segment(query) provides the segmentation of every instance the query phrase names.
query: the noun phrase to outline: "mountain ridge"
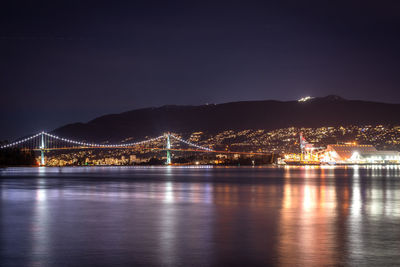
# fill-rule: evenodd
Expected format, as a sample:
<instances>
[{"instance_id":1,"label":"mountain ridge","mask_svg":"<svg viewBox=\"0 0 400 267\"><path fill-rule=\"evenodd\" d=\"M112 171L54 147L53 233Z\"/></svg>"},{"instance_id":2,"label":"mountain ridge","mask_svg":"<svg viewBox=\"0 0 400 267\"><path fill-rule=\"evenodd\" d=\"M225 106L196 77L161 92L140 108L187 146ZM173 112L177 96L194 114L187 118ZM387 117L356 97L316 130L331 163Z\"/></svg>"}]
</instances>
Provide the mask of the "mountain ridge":
<instances>
[{"instance_id":1,"label":"mountain ridge","mask_svg":"<svg viewBox=\"0 0 400 267\"><path fill-rule=\"evenodd\" d=\"M66 125L56 129L52 132L65 137L79 137L89 141L119 141L129 137L139 139L148 136L156 136L168 131L184 133L197 131L216 132L227 130L256 129L263 129L270 130L289 127L314 127L348 125L369 125L386 124L395 125L400 124L400 104L394 104L357 100L348 100L336 95L312 98L302 102L294 100L290 101L266 100L230 102L229 103L198 105L168 105L157 107L151 107L132 110L116 114L109 114L98 117L86 123L79 122Z\"/></svg>"}]
</instances>

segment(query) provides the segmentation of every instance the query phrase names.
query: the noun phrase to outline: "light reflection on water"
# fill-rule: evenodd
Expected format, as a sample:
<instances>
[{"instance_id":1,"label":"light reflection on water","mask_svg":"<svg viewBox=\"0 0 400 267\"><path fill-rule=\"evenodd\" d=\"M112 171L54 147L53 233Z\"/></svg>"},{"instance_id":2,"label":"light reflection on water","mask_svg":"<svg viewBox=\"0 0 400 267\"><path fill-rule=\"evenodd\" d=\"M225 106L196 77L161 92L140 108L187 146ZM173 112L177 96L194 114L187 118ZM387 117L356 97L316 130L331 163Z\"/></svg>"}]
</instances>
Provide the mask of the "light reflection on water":
<instances>
[{"instance_id":1,"label":"light reflection on water","mask_svg":"<svg viewBox=\"0 0 400 267\"><path fill-rule=\"evenodd\" d=\"M60 266L68 263L73 266L94 265L161 265L165 266L190 265L280 265L284 266L337 265L400 265L400 169L394 166L378 167L353 167L237 168L117 168L13 168L0 170L0 262L5 265L26 266Z\"/></svg>"}]
</instances>

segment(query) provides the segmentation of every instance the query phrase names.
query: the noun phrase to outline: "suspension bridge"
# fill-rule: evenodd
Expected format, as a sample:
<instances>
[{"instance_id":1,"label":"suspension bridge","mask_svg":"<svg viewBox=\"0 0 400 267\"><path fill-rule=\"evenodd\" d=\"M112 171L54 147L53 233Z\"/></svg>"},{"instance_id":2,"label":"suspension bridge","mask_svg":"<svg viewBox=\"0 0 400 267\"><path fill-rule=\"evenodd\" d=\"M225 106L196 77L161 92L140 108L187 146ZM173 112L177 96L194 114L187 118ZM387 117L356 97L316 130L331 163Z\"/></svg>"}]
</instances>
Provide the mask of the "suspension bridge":
<instances>
[{"instance_id":1,"label":"suspension bridge","mask_svg":"<svg viewBox=\"0 0 400 267\"><path fill-rule=\"evenodd\" d=\"M156 151L166 151L166 165L172 165L172 151L191 152L213 153L234 154L259 155L266 155L266 152L251 152L219 150L215 150L209 147L202 146L189 141L170 133L166 133L157 137L135 142L123 142L115 144L103 143L96 143L84 142L71 139L65 138L42 131L41 132L5 145L0 146L0 149L4 149L17 148L23 150L30 150L40 152L40 165L45 167L45 153L51 151L97 149L138 149ZM187 145L189 148L172 147L172 139L173 141Z\"/></svg>"}]
</instances>

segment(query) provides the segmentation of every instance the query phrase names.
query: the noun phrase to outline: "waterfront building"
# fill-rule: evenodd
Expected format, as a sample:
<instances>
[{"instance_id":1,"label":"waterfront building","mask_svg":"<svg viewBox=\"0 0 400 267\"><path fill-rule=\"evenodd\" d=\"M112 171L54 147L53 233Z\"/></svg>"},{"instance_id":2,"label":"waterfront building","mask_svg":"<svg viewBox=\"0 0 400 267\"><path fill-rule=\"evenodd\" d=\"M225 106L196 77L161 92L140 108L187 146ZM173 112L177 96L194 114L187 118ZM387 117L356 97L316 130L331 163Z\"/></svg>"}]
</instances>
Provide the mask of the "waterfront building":
<instances>
[{"instance_id":1,"label":"waterfront building","mask_svg":"<svg viewBox=\"0 0 400 267\"><path fill-rule=\"evenodd\" d=\"M349 161L352 162L360 164L399 164L400 162L400 152L396 151L386 151L364 152L359 152L355 151Z\"/></svg>"},{"instance_id":2,"label":"waterfront building","mask_svg":"<svg viewBox=\"0 0 400 267\"><path fill-rule=\"evenodd\" d=\"M396 164L400 163L400 152L396 151L378 151L374 146L370 145L343 144L342 144L340 145L328 145L326 150L320 162L335 163L358 164Z\"/></svg>"},{"instance_id":3,"label":"waterfront building","mask_svg":"<svg viewBox=\"0 0 400 267\"><path fill-rule=\"evenodd\" d=\"M337 162L345 162L349 160L353 155L355 153L372 153L377 151L377 150L374 146L370 145L358 145L353 143L351 144L334 144L328 145L324 154L325 158L324 161Z\"/></svg>"}]
</instances>

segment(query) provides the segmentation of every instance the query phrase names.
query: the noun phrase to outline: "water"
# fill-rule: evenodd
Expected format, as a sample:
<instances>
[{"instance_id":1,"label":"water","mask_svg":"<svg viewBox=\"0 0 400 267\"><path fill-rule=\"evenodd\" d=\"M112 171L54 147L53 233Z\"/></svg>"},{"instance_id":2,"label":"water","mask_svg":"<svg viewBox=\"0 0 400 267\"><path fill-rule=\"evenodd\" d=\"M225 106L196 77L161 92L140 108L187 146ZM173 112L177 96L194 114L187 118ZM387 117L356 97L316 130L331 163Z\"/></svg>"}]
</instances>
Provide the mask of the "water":
<instances>
[{"instance_id":1,"label":"water","mask_svg":"<svg viewBox=\"0 0 400 267\"><path fill-rule=\"evenodd\" d=\"M364 265L377 266L400 265L400 167L371 168L172 168L88 167L84 168L14 168L0 170L0 266L219 266L224 265L237 266L266 265L287 266Z\"/></svg>"}]
</instances>

